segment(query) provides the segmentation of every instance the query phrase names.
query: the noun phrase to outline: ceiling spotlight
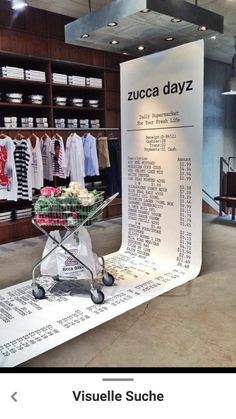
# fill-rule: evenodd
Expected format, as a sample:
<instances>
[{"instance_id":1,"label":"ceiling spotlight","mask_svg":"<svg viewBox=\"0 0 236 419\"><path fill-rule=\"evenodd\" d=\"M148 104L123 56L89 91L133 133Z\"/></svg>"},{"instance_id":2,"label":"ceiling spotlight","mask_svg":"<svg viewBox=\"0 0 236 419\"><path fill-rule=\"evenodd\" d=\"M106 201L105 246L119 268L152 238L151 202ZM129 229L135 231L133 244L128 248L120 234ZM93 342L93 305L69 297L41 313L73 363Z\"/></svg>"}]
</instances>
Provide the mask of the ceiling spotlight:
<instances>
[{"instance_id":1,"label":"ceiling spotlight","mask_svg":"<svg viewBox=\"0 0 236 419\"><path fill-rule=\"evenodd\" d=\"M207 31L207 27L203 25L204 26L199 26L198 29L200 31Z\"/></svg>"},{"instance_id":2,"label":"ceiling spotlight","mask_svg":"<svg viewBox=\"0 0 236 419\"><path fill-rule=\"evenodd\" d=\"M128 55L128 53L127 52L123 52L123 55Z\"/></svg>"},{"instance_id":3,"label":"ceiling spotlight","mask_svg":"<svg viewBox=\"0 0 236 419\"><path fill-rule=\"evenodd\" d=\"M145 48L145 46L141 45L136 48L136 49L140 51L143 51Z\"/></svg>"},{"instance_id":4,"label":"ceiling spotlight","mask_svg":"<svg viewBox=\"0 0 236 419\"><path fill-rule=\"evenodd\" d=\"M182 19L177 18L173 18L172 17L171 22L175 23L179 23L182 22Z\"/></svg>"},{"instance_id":5,"label":"ceiling spotlight","mask_svg":"<svg viewBox=\"0 0 236 419\"><path fill-rule=\"evenodd\" d=\"M80 37L84 39L89 38L89 34L85 33Z\"/></svg>"},{"instance_id":6,"label":"ceiling spotlight","mask_svg":"<svg viewBox=\"0 0 236 419\"><path fill-rule=\"evenodd\" d=\"M172 41L176 38L172 37L167 37L163 40L170 42L168 41Z\"/></svg>"},{"instance_id":7,"label":"ceiling spotlight","mask_svg":"<svg viewBox=\"0 0 236 419\"><path fill-rule=\"evenodd\" d=\"M118 25L118 23L116 22L111 22L106 25L109 27L114 27Z\"/></svg>"},{"instance_id":8,"label":"ceiling spotlight","mask_svg":"<svg viewBox=\"0 0 236 419\"><path fill-rule=\"evenodd\" d=\"M209 39L216 40L216 36L214 35L209 38Z\"/></svg>"},{"instance_id":9,"label":"ceiling spotlight","mask_svg":"<svg viewBox=\"0 0 236 419\"><path fill-rule=\"evenodd\" d=\"M11 8L14 10L22 10L28 6L28 2L25 0L12 0L11 4Z\"/></svg>"},{"instance_id":10,"label":"ceiling spotlight","mask_svg":"<svg viewBox=\"0 0 236 419\"><path fill-rule=\"evenodd\" d=\"M113 40L109 42L111 43L109 44L115 45L119 44L119 41L115 40Z\"/></svg>"},{"instance_id":11,"label":"ceiling spotlight","mask_svg":"<svg viewBox=\"0 0 236 419\"><path fill-rule=\"evenodd\" d=\"M222 95L236 95L236 36L234 37L235 41L235 53L232 59L232 65L233 73L227 82L222 93Z\"/></svg>"},{"instance_id":12,"label":"ceiling spotlight","mask_svg":"<svg viewBox=\"0 0 236 419\"><path fill-rule=\"evenodd\" d=\"M150 12L150 9L146 8L140 11L142 13L146 13Z\"/></svg>"}]
</instances>

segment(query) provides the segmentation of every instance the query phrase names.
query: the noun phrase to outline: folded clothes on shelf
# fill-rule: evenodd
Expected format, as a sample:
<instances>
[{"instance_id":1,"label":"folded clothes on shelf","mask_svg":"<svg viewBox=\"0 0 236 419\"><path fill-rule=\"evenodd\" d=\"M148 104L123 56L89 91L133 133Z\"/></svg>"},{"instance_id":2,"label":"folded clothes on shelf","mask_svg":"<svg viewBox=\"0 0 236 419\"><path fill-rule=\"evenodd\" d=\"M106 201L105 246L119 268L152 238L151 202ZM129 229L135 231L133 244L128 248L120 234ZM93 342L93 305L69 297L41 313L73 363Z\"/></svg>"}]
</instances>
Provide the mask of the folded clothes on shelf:
<instances>
[{"instance_id":1,"label":"folded clothes on shelf","mask_svg":"<svg viewBox=\"0 0 236 419\"><path fill-rule=\"evenodd\" d=\"M102 88L103 84L103 82L101 78L97 78L89 77L91 78L86 78L86 85L90 87L93 87Z\"/></svg>"},{"instance_id":2,"label":"folded clothes on shelf","mask_svg":"<svg viewBox=\"0 0 236 419\"><path fill-rule=\"evenodd\" d=\"M8 66L2 66L1 69L1 76L5 78L15 78L24 79L24 70L23 68Z\"/></svg>"},{"instance_id":3,"label":"folded clothes on shelf","mask_svg":"<svg viewBox=\"0 0 236 419\"><path fill-rule=\"evenodd\" d=\"M67 119L67 127L70 128L78 128L78 119Z\"/></svg>"},{"instance_id":4,"label":"folded clothes on shelf","mask_svg":"<svg viewBox=\"0 0 236 419\"><path fill-rule=\"evenodd\" d=\"M32 123L22 123L21 126L23 128L33 128L34 126L34 124Z\"/></svg>"},{"instance_id":5,"label":"folded clothes on shelf","mask_svg":"<svg viewBox=\"0 0 236 419\"><path fill-rule=\"evenodd\" d=\"M79 122L80 128L85 128L85 129L89 128L89 120L87 119L80 119Z\"/></svg>"},{"instance_id":6,"label":"folded clothes on shelf","mask_svg":"<svg viewBox=\"0 0 236 419\"><path fill-rule=\"evenodd\" d=\"M94 120L90 120L91 128L100 128L100 120L98 119Z\"/></svg>"},{"instance_id":7,"label":"folded clothes on shelf","mask_svg":"<svg viewBox=\"0 0 236 419\"><path fill-rule=\"evenodd\" d=\"M17 122L17 117L13 116L11 117L4 117L4 122Z\"/></svg>"},{"instance_id":8,"label":"folded clothes on shelf","mask_svg":"<svg viewBox=\"0 0 236 419\"><path fill-rule=\"evenodd\" d=\"M23 101L23 94L21 93L6 93L6 98L7 102L12 103L21 104Z\"/></svg>"},{"instance_id":9,"label":"folded clothes on shelf","mask_svg":"<svg viewBox=\"0 0 236 419\"><path fill-rule=\"evenodd\" d=\"M86 86L86 78L81 76L68 76L68 83L71 85L75 85L82 86L82 87Z\"/></svg>"},{"instance_id":10,"label":"folded clothes on shelf","mask_svg":"<svg viewBox=\"0 0 236 419\"><path fill-rule=\"evenodd\" d=\"M86 103L88 107L97 108L99 107L99 100L95 99L88 99L86 102Z\"/></svg>"},{"instance_id":11,"label":"folded clothes on shelf","mask_svg":"<svg viewBox=\"0 0 236 419\"><path fill-rule=\"evenodd\" d=\"M65 128L65 119L63 118L59 118L61 119L56 119L54 120L55 124L55 127L58 128Z\"/></svg>"},{"instance_id":12,"label":"folded clothes on shelf","mask_svg":"<svg viewBox=\"0 0 236 419\"><path fill-rule=\"evenodd\" d=\"M34 124L34 118L30 117L23 117L25 118L21 118L21 124L22 128L33 128Z\"/></svg>"},{"instance_id":13,"label":"folded clothes on shelf","mask_svg":"<svg viewBox=\"0 0 236 419\"><path fill-rule=\"evenodd\" d=\"M48 118L42 117L44 118L36 118L36 122L37 128L48 128Z\"/></svg>"},{"instance_id":14,"label":"folded clothes on shelf","mask_svg":"<svg viewBox=\"0 0 236 419\"><path fill-rule=\"evenodd\" d=\"M82 98L72 98L71 100L70 98L70 103L72 106L83 107L84 101L84 99Z\"/></svg>"},{"instance_id":15,"label":"folded clothes on shelf","mask_svg":"<svg viewBox=\"0 0 236 419\"><path fill-rule=\"evenodd\" d=\"M75 86L80 86L85 87L86 85L86 81L85 77L79 76L68 76L68 83Z\"/></svg>"},{"instance_id":16,"label":"folded clothes on shelf","mask_svg":"<svg viewBox=\"0 0 236 419\"><path fill-rule=\"evenodd\" d=\"M39 123L44 123L48 122L48 118L44 117L45 118L36 118L36 122Z\"/></svg>"},{"instance_id":17,"label":"folded clothes on shelf","mask_svg":"<svg viewBox=\"0 0 236 419\"><path fill-rule=\"evenodd\" d=\"M34 95L29 95L28 98L29 102L33 104L43 104L44 98L44 96L42 95L36 94L32 94Z\"/></svg>"},{"instance_id":18,"label":"folded clothes on shelf","mask_svg":"<svg viewBox=\"0 0 236 419\"><path fill-rule=\"evenodd\" d=\"M42 71L34 70L25 70L25 78L26 80L30 80L46 82L46 73Z\"/></svg>"},{"instance_id":19,"label":"folded clothes on shelf","mask_svg":"<svg viewBox=\"0 0 236 419\"><path fill-rule=\"evenodd\" d=\"M68 78L66 74L54 73L52 75L52 79L53 83L66 84L68 83Z\"/></svg>"},{"instance_id":20,"label":"folded clothes on shelf","mask_svg":"<svg viewBox=\"0 0 236 419\"><path fill-rule=\"evenodd\" d=\"M7 128L17 128L17 117L13 116L14 117L4 117L4 127Z\"/></svg>"},{"instance_id":21,"label":"folded clothes on shelf","mask_svg":"<svg viewBox=\"0 0 236 419\"><path fill-rule=\"evenodd\" d=\"M49 124L48 123L45 123L41 124L37 124L37 128L48 128Z\"/></svg>"},{"instance_id":22,"label":"folded clothes on shelf","mask_svg":"<svg viewBox=\"0 0 236 419\"><path fill-rule=\"evenodd\" d=\"M0 223L2 223L6 222L11 221L12 217L12 212L10 211L3 211L5 212L0 212Z\"/></svg>"},{"instance_id":23,"label":"folded clothes on shelf","mask_svg":"<svg viewBox=\"0 0 236 419\"><path fill-rule=\"evenodd\" d=\"M21 118L21 122L23 123L27 123L35 121L34 120L34 118L32 117L24 117L26 118Z\"/></svg>"},{"instance_id":24,"label":"folded clothes on shelf","mask_svg":"<svg viewBox=\"0 0 236 419\"><path fill-rule=\"evenodd\" d=\"M15 217L16 219L20 219L32 217L32 208L26 208L28 209L23 209L15 210Z\"/></svg>"},{"instance_id":25,"label":"folded clothes on shelf","mask_svg":"<svg viewBox=\"0 0 236 419\"><path fill-rule=\"evenodd\" d=\"M67 102L67 98L66 97L62 97L58 96L59 97L54 97L54 103L59 106L66 106Z\"/></svg>"}]
</instances>

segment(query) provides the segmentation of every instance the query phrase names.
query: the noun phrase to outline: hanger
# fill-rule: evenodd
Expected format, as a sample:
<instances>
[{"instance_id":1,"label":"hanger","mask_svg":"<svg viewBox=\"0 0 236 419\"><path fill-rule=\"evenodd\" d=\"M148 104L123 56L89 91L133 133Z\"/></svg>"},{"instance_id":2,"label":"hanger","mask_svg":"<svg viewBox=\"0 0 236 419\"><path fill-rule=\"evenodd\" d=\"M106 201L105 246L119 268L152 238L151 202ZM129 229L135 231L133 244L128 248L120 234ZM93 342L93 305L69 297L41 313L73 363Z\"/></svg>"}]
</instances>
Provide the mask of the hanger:
<instances>
[{"instance_id":1,"label":"hanger","mask_svg":"<svg viewBox=\"0 0 236 419\"><path fill-rule=\"evenodd\" d=\"M29 137L30 141L33 147L34 145L35 147L36 142L38 137L37 136L33 131Z\"/></svg>"},{"instance_id":2,"label":"hanger","mask_svg":"<svg viewBox=\"0 0 236 419\"><path fill-rule=\"evenodd\" d=\"M97 137L98 142L99 141L103 141L108 140L108 136L104 135L99 135L101 136Z\"/></svg>"},{"instance_id":3,"label":"hanger","mask_svg":"<svg viewBox=\"0 0 236 419\"><path fill-rule=\"evenodd\" d=\"M41 137L42 140L46 139L48 136L47 132L45 132Z\"/></svg>"},{"instance_id":4,"label":"hanger","mask_svg":"<svg viewBox=\"0 0 236 419\"><path fill-rule=\"evenodd\" d=\"M20 140L25 138L23 135L18 132L15 137L17 140Z\"/></svg>"},{"instance_id":5,"label":"hanger","mask_svg":"<svg viewBox=\"0 0 236 419\"><path fill-rule=\"evenodd\" d=\"M97 138L103 137L107 137L105 133L103 132L105 131L99 131L98 136L97 134Z\"/></svg>"},{"instance_id":6,"label":"hanger","mask_svg":"<svg viewBox=\"0 0 236 419\"><path fill-rule=\"evenodd\" d=\"M33 131L29 137L31 139L32 138L36 139L37 137L37 136Z\"/></svg>"}]
</instances>

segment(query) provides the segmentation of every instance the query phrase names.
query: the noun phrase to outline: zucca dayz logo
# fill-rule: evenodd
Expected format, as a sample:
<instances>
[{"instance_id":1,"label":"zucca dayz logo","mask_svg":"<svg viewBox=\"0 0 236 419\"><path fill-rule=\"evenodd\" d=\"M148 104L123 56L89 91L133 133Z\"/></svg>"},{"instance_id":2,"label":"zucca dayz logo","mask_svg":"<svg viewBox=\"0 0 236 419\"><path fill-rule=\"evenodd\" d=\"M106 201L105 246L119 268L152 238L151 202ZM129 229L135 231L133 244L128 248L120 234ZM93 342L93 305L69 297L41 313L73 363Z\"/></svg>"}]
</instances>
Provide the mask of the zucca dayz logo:
<instances>
[{"instance_id":1,"label":"zucca dayz logo","mask_svg":"<svg viewBox=\"0 0 236 419\"><path fill-rule=\"evenodd\" d=\"M193 80L189 80L182 82L178 82L172 83L169 81L164 85L162 90L162 94L167 95L172 94L176 94L180 95L186 92L194 91L193 90ZM138 100L148 98L154 97L158 97L160 94L160 88L156 86L155 87L133 91L129 91L128 94L128 101Z\"/></svg>"},{"instance_id":2,"label":"zucca dayz logo","mask_svg":"<svg viewBox=\"0 0 236 419\"><path fill-rule=\"evenodd\" d=\"M79 264L79 262L74 258L70 255L65 261L65 266L74 266ZM78 254L78 250L76 249L70 249L70 251L76 258Z\"/></svg>"}]
</instances>

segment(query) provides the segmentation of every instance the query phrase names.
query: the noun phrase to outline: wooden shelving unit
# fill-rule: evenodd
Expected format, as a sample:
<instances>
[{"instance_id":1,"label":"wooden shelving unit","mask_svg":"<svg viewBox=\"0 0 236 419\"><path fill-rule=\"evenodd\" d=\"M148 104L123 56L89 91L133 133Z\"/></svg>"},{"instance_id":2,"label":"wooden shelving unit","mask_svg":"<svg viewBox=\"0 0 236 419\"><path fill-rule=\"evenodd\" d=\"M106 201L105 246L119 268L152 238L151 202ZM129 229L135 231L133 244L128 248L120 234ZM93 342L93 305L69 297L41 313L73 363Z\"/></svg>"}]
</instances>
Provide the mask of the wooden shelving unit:
<instances>
[{"instance_id":1,"label":"wooden shelving unit","mask_svg":"<svg viewBox=\"0 0 236 419\"><path fill-rule=\"evenodd\" d=\"M84 128L72 129L70 128L60 129L55 128L54 122L55 118L100 119L101 129L96 129L90 128L90 132L95 135L100 131L106 132L110 130L114 131L119 130L120 122L119 83L119 71L116 69L109 69L104 59L104 65L99 67L82 63L44 58L29 57L26 55L2 52L0 50L0 67L6 65L20 67L27 69L46 71L46 82L0 77L0 91L1 95L0 108L0 130L13 137L19 131L26 135L30 135L31 132L38 132L39 137L41 131L57 132L62 135L70 131L86 132ZM35 236L41 233L32 225L31 218L26 218L0 224L0 244L12 241ZM86 77L98 77L103 79L103 87L101 88L86 86L78 86L61 84L52 82L52 74L53 72ZM21 128L21 118L26 117L40 118L44 117L48 118L49 128L40 129L36 127L36 122L34 118L35 127L29 129ZM116 199L112 204L113 205L104 212L104 218L108 218L119 216L121 212L121 203L120 199ZM19 104L15 103L10 103L6 101L6 93L23 93L23 103ZM18 128L4 128L4 116L16 116L18 119ZM44 96L44 103L40 105L28 103L28 96L34 94L40 94ZM15 206L22 206L22 202L16 203L4 201L0 201L0 210L6 210ZM85 107L69 106L69 100L73 98L83 98ZM54 103L54 97L63 96L68 98L68 104L65 106L59 106ZM98 99L100 104L99 108L86 107L86 99Z\"/></svg>"},{"instance_id":2,"label":"wooden shelving unit","mask_svg":"<svg viewBox=\"0 0 236 419\"><path fill-rule=\"evenodd\" d=\"M21 123L20 118L30 116L39 118L44 117L48 118L49 127L53 129L55 118L63 118L67 119L71 117L81 119L85 118L85 113L89 114L87 119L99 119L101 128L119 127L119 108L116 117L110 112L115 110L109 108L109 101L113 101L112 96L118 92L117 88L119 76L119 72L115 69L111 70L106 68L104 62L104 67L98 67L81 63L55 60L46 58L30 58L29 64L29 57L21 54L6 53L0 51L0 66L13 66L28 69L44 71L46 74L46 82L0 77L0 90L1 96L0 107L1 111L0 116L0 126L4 126L3 120L4 116L16 116L18 119L18 127L21 128ZM101 78L103 82L103 87L101 88L91 86L77 86L66 84L54 83L52 80L52 73L57 73L87 77L94 77ZM23 93L23 104L9 103L6 100L6 93ZM42 105L36 105L29 103L28 96L33 94L39 94L44 96L44 101ZM62 106L56 105L54 99L57 95L69 98L67 106ZM69 101L74 98L84 98L84 107L70 106ZM86 107L86 100L93 99L99 100L99 108ZM115 84L111 88L106 81L107 74L110 75L109 80L111 84L111 74L113 74L112 82ZM36 120L34 124L36 127ZM30 109L31 115L29 113Z\"/></svg>"},{"instance_id":3,"label":"wooden shelving unit","mask_svg":"<svg viewBox=\"0 0 236 419\"><path fill-rule=\"evenodd\" d=\"M2 95L2 102L0 102L0 130L10 136L16 135L18 131L28 137L33 130L39 136L46 131L52 136L56 131L65 138L74 130L67 128L58 130L54 128L54 117L93 119L101 119L101 129L105 133L119 129L120 125L120 109L119 66L121 62L127 61L128 57L123 55L66 44L64 37L64 26L73 20L72 18L34 8L29 7L17 16L11 8L11 2L4 0L0 0L0 66L10 65L27 69L46 71L46 82L25 80L0 77L0 91ZM30 218L15 221L0 223L0 243L4 243L33 236L39 234L38 230L33 226ZM3 128L3 117L7 111L9 116L30 117L48 117L49 128L45 129L34 128L30 129L21 128L11 129ZM103 81L103 88L76 86L52 83L51 75L53 72L90 77L101 77ZM70 98L77 97L87 99L99 99L100 103L99 109L89 110L85 108L55 107L53 99L56 96L64 96ZM119 216L121 212L121 199L117 199L106 209L103 217L107 218ZM4 93L24 93L24 103L18 105L14 104L10 105L5 103ZM45 100L43 105L35 106L27 103L27 96L36 93L44 95ZM16 206L24 206L25 202L0 201L0 209L10 210ZM96 136L100 129L90 129L91 133ZM79 127L78 132L81 136L85 130Z\"/></svg>"}]
</instances>

